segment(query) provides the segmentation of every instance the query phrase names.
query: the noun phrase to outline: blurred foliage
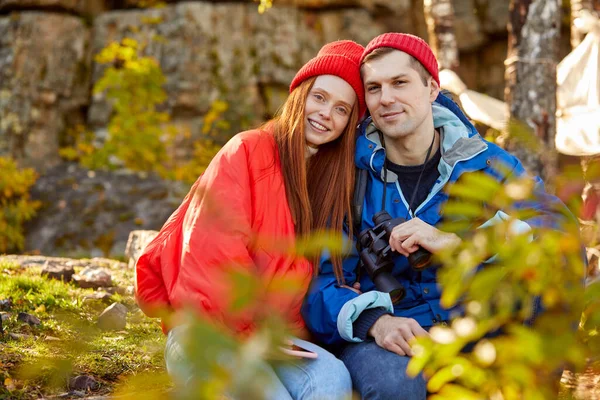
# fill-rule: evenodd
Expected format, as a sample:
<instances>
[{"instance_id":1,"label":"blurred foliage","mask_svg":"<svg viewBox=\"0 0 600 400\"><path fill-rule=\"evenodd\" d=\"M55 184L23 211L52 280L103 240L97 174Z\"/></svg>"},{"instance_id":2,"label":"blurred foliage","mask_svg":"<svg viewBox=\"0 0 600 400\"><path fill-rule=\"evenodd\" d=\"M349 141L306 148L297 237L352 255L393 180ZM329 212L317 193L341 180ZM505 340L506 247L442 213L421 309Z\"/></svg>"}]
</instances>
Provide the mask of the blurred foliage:
<instances>
[{"instance_id":1,"label":"blurred foliage","mask_svg":"<svg viewBox=\"0 0 600 400\"><path fill-rule=\"evenodd\" d=\"M269 10L272 6L272 0L254 0L259 2L258 10L259 14L262 14Z\"/></svg>"},{"instance_id":2,"label":"blurred foliage","mask_svg":"<svg viewBox=\"0 0 600 400\"><path fill-rule=\"evenodd\" d=\"M166 80L155 58L141 56L142 47L134 39L124 38L121 43L112 42L96 56L96 62L108 65L103 75L94 86L94 94L106 92L106 96L113 106L114 112L108 127L109 136L99 148L89 141L94 137L86 132L74 132L80 140L76 141L74 147L62 151L62 155L70 159L78 158L83 165L91 169L106 167L111 168L125 167L134 170L163 172L164 166L162 162L166 155L165 139L162 126L170 119L167 113L158 111L158 105L166 101L166 94L162 86Z\"/></svg>"},{"instance_id":3,"label":"blurred foliage","mask_svg":"<svg viewBox=\"0 0 600 400\"><path fill-rule=\"evenodd\" d=\"M166 2L163 0L126 0L127 4L130 5L134 6L138 8L161 8L166 6Z\"/></svg>"},{"instance_id":4,"label":"blurred foliage","mask_svg":"<svg viewBox=\"0 0 600 400\"><path fill-rule=\"evenodd\" d=\"M576 226L564 225L565 233L540 228L526 234L515 231L515 218L525 220L535 216L519 208L533 195L533 184L527 179L511 180L502 185L487 175L471 173L449 188L450 200L444 210L446 229L460 233L464 239L459 248L449 250L438 257L446 266L439 270L439 282L444 288L443 305L465 304L464 314L454 319L449 327L439 326L432 328L430 337L419 340L408 370L413 374L423 371L429 378L430 399L553 399L562 367L581 372L588 356L599 351L598 330L600 323L600 283L582 291L583 268ZM79 373L90 373L97 377L116 394L125 398L164 398L170 382L161 365L164 340L157 325L139 312L130 317L125 331L100 333L93 323L100 308L81 301L83 291L71 285L39 277L19 276L18 269L5 267L6 275L0 277L0 299L11 294L19 298L18 311L35 311L43 320L42 327L21 331L26 334L59 336L63 342L56 345L33 339L0 339L16 367L4 371L5 384L0 389L11 394L24 393L35 384L43 394L65 388L66 377ZM177 385L171 397L185 399L207 399L226 398L263 399L269 384L268 363L287 361L277 349L292 333L277 313L266 305L269 299L295 294L302 287L289 275L267 282L255 271L233 267L224 269L231 296L226 316L251 315L255 326L251 333L241 336L233 334L226 324L198 317L197 313L185 312L164 316L187 326L182 344L183 353L198 378L187 386ZM292 246L272 241L268 251L311 257L325 247L341 252L340 237L329 233L304 239ZM529 329L522 322L531 317L531 305L537 297L543 300L545 311ZM474 229L502 209L512 216L494 225ZM114 294L112 301L120 301L132 308L133 298ZM8 330L25 329L10 321ZM257 238L255 242L264 246L271 241ZM490 261L482 268L478 268L483 261Z\"/></svg>"},{"instance_id":5,"label":"blurred foliage","mask_svg":"<svg viewBox=\"0 0 600 400\"><path fill-rule=\"evenodd\" d=\"M221 148L221 146L216 140L222 136L223 132L227 132L230 128L230 124L225 118L225 112L229 109L229 105L226 101L216 100L211 104L211 108L204 117L204 123L202 129L202 134L204 138L194 141L193 148L193 154L190 160L182 163L178 162L177 157L171 157L171 166L164 176L170 179L179 180L188 183L193 183L206 169L210 162ZM183 133L183 139L189 139L192 134L188 131Z\"/></svg>"},{"instance_id":6,"label":"blurred foliage","mask_svg":"<svg viewBox=\"0 0 600 400\"><path fill-rule=\"evenodd\" d=\"M208 112L204 115L200 138L193 139L189 128L179 128L170 123L170 114L161 110L167 97L164 87L166 79L157 60L144 54L146 44L132 38L125 38L118 42L112 42L95 57L97 63L106 65L102 76L93 87L94 94L104 93L114 110L108 128L107 139L99 138L84 126L78 126L67 132L67 145L59 150L64 159L78 162L90 169L106 168L111 169L126 168L139 171L156 172L160 177L193 183L206 168L210 161L233 132L245 130L255 123L255 111L250 104L239 104L235 109L229 108L229 102L238 98L245 83L232 78L226 82L218 76L218 71L214 71L215 84L221 96L213 101ZM158 0L129 0L130 5L141 8L162 7L166 4ZM190 143L194 150L188 160L181 156L180 146L190 147ZM272 0L259 0L259 12L263 13L272 6ZM143 22L150 25L159 23L161 19L147 18ZM155 35L150 40L160 42L165 40L161 35ZM220 65L217 54L213 54L215 67ZM244 67L238 64L237 69Z\"/></svg>"},{"instance_id":7,"label":"blurred foliage","mask_svg":"<svg viewBox=\"0 0 600 400\"><path fill-rule=\"evenodd\" d=\"M163 87L166 79L158 63L153 57L143 56L144 45L131 38L125 38L120 43L112 42L96 56L96 62L107 65L103 75L94 86L94 93L105 93L114 110L108 128L108 137L103 142L98 140L93 133L83 126L78 126L67 133L72 144L61 149L60 153L63 158L79 162L84 166L91 169L108 168L108 169L127 168L133 170L155 172L164 178L182 180L191 183L201 174L220 147L211 137L217 131L221 132L229 128L228 123L222 117L223 112L227 110L228 104L220 100L215 101L206 116L203 131L207 138L194 142L194 153L191 161L181 162L171 149L176 148L182 139L189 140L191 133L177 128L169 124L170 118L169 114L160 110L160 105L168 98Z\"/></svg>"},{"instance_id":8,"label":"blurred foliage","mask_svg":"<svg viewBox=\"0 0 600 400\"><path fill-rule=\"evenodd\" d=\"M29 197L29 192L30 188L35 182L37 175L33 169L19 169L16 163L13 159L5 157L0 157L0 196L0 253L17 250L22 250L24 246L24 239L23 224L35 216L36 211L42 204L38 201L32 201Z\"/></svg>"},{"instance_id":9,"label":"blurred foliage","mask_svg":"<svg viewBox=\"0 0 600 400\"><path fill-rule=\"evenodd\" d=\"M438 273L438 280L443 289L441 304L448 308L462 303L462 312L449 327L439 326L432 328L430 337L418 339L414 356L409 365L409 371L413 376L422 371L428 378L428 389L432 394L430 399L549 399L557 397L560 374L564 367L580 372L585 366L588 358L600 350L597 333L600 322L600 283L583 290L584 268L578 227L572 218L565 216L560 230L540 227L528 232L519 232L517 220L544 220L544 211L558 211L546 203L532 214L531 207L519 208L535 197L534 185L529 178L514 179L501 183L482 173L471 173L463 177L448 189L451 198L443 209L446 222L441 230L457 232L463 239L462 244L439 255L439 260L443 265ZM511 217L475 230L481 223L490 219L501 209ZM532 317L532 311L540 300L544 310L531 326L523 323Z\"/></svg>"}]
</instances>

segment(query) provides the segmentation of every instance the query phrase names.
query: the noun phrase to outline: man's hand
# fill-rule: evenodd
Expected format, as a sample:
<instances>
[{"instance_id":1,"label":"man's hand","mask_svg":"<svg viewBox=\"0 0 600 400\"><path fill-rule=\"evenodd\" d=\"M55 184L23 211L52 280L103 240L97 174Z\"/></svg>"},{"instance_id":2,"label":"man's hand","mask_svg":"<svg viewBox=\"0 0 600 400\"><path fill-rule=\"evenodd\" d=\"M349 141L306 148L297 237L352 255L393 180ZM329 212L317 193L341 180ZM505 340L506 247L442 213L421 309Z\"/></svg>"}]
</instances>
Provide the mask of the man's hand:
<instances>
[{"instance_id":1,"label":"man's hand","mask_svg":"<svg viewBox=\"0 0 600 400\"><path fill-rule=\"evenodd\" d=\"M373 337L379 346L387 350L395 353L401 356L411 356L413 355L410 343L416 337L429 335L429 333L420 326L414 319L410 318L395 317L390 315L382 315L370 329L368 334Z\"/></svg>"},{"instance_id":2,"label":"man's hand","mask_svg":"<svg viewBox=\"0 0 600 400\"><path fill-rule=\"evenodd\" d=\"M425 249L434 254L443 249L460 245L461 240L456 234L443 232L417 218L414 218L393 228L389 242L392 249L397 252L405 256L416 251L420 247Z\"/></svg>"}]
</instances>

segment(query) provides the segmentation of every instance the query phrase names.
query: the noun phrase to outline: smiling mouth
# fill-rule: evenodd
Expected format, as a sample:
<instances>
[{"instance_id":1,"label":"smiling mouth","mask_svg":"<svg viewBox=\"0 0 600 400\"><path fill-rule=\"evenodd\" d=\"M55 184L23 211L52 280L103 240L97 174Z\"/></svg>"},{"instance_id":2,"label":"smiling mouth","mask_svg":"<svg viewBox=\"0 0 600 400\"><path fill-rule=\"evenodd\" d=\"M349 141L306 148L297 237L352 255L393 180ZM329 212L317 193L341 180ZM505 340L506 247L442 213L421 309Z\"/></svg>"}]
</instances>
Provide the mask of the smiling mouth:
<instances>
[{"instance_id":1,"label":"smiling mouth","mask_svg":"<svg viewBox=\"0 0 600 400\"><path fill-rule=\"evenodd\" d=\"M403 113L404 112L400 111L398 112L393 112L381 114L380 116L385 119L392 119L397 116Z\"/></svg>"},{"instance_id":2,"label":"smiling mouth","mask_svg":"<svg viewBox=\"0 0 600 400\"><path fill-rule=\"evenodd\" d=\"M329 131L329 129L323 125L311 119L308 119L309 124L314 128L319 131L321 132L325 132Z\"/></svg>"}]
</instances>

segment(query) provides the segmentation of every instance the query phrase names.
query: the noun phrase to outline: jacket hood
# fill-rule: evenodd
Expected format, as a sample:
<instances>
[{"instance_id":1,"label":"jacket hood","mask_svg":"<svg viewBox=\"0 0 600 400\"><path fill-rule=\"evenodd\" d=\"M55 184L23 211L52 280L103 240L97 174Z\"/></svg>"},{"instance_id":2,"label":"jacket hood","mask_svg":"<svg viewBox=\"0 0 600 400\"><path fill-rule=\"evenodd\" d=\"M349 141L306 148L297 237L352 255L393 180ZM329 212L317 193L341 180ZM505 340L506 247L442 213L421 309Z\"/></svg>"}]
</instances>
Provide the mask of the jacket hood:
<instances>
[{"instance_id":1,"label":"jacket hood","mask_svg":"<svg viewBox=\"0 0 600 400\"><path fill-rule=\"evenodd\" d=\"M486 149L487 145L461 110L451 99L440 93L432 105L433 113L434 127L440 130L441 136L441 151L442 159L439 167L441 175L446 175L458 161L470 158ZM359 127L359 134L356 146L356 165L362 169L370 169L383 181L383 166L385 158L385 149L381 146L380 133L373 123L370 116ZM387 182L393 182L397 180L396 174L388 169L387 176Z\"/></svg>"}]
</instances>

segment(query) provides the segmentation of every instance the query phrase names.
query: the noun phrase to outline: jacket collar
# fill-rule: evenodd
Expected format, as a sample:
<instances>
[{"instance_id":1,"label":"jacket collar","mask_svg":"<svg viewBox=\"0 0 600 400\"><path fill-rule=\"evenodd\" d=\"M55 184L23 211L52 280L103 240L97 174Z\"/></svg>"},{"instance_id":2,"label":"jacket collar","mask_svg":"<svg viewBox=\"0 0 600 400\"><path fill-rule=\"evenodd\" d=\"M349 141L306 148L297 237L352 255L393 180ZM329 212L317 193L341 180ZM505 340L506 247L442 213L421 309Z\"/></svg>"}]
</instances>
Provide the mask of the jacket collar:
<instances>
[{"instance_id":1,"label":"jacket collar","mask_svg":"<svg viewBox=\"0 0 600 400\"><path fill-rule=\"evenodd\" d=\"M457 162L469 159L487 149L487 145L480 136L475 128L468 120L464 114L452 100L440 93L432 105L434 122L434 127L440 130L441 136L441 150L442 160L439 167L441 175L449 173ZM358 167L364 169L370 169L374 172L383 180L383 166L385 158L385 151L381 144L380 133L373 123L370 116L359 127L359 135L357 141L355 162ZM394 182L398 179L396 174L388 169L387 174L387 182Z\"/></svg>"}]
</instances>

